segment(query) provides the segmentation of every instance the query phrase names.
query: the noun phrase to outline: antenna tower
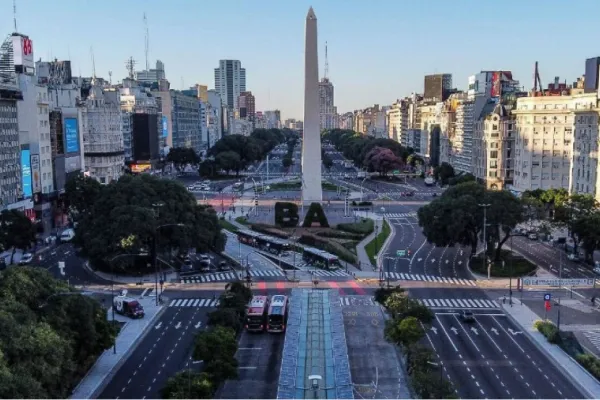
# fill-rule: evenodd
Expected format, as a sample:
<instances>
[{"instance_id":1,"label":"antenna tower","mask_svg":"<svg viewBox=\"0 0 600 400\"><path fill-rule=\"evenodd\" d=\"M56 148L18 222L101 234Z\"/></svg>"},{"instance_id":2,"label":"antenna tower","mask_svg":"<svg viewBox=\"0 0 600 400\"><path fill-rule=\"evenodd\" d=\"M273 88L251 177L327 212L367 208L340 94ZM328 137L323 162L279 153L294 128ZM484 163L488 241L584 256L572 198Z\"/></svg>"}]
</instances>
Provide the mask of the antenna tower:
<instances>
[{"instance_id":1,"label":"antenna tower","mask_svg":"<svg viewBox=\"0 0 600 400\"><path fill-rule=\"evenodd\" d=\"M145 30L145 68L147 72L149 69L148 55L149 53L149 35L148 24L146 14L144 11L143 18Z\"/></svg>"},{"instance_id":2,"label":"antenna tower","mask_svg":"<svg viewBox=\"0 0 600 400\"><path fill-rule=\"evenodd\" d=\"M130 79L134 79L134 74L136 62L133 58L134 57L130 57L126 62L126 68L128 72L128 75Z\"/></svg>"},{"instance_id":3,"label":"antenna tower","mask_svg":"<svg viewBox=\"0 0 600 400\"><path fill-rule=\"evenodd\" d=\"M96 77L95 63L95 59L93 49L93 47L90 47L91 58L93 71L93 75L92 76L94 80Z\"/></svg>"},{"instance_id":4,"label":"antenna tower","mask_svg":"<svg viewBox=\"0 0 600 400\"><path fill-rule=\"evenodd\" d=\"M112 85L112 71L108 71L109 79L109 84Z\"/></svg>"},{"instance_id":5,"label":"antenna tower","mask_svg":"<svg viewBox=\"0 0 600 400\"><path fill-rule=\"evenodd\" d=\"M14 27L14 31L17 32L17 17L16 4L16 0L13 0L13 17Z\"/></svg>"},{"instance_id":6,"label":"antenna tower","mask_svg":"<svg viewBox=\"0 0 600 400\"><path fill-rule=\"evenodd\" d=\"M324 74L324 78L327 79L328 79L329 70L328 57L328 50L327 41L325 44L325 61Z\"/></svg>"}]
</instances>

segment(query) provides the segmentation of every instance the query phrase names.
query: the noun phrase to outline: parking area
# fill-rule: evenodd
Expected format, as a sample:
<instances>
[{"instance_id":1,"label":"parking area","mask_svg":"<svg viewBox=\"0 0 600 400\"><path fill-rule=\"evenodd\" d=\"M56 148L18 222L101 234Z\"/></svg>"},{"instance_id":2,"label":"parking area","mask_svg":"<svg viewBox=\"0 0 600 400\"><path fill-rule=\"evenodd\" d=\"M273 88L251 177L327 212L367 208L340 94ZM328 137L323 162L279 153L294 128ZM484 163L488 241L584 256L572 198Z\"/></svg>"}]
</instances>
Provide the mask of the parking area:
<instances>
[{"instance_id":1,"label":"parking area","mask_svg":"<svg viewBox=\"0 0 600 400\"><path fill-rule=\"evenodd\" d=\"M379 305L373 301L371 296L358 296L343 296L346 300L342 303L348 353L355 398L410 398L407 387L404 372L401 367L396 348L384 339L384 329L385 321L383 313Z\"/></svg>"},{"instance_id":2,"label":"parking area","mask_svg":"<svg viewBox=\"0 0 600 400\"><path fill-rule=\"evenodd\" d=\"M251 333L244 331L240 337L238 350L235 356L239 363L239 379L226 382L218 394L218 398L225 399L272 399L277 397L277 390L280 371L282 354L285 334Z\"/></svg>"}]
</instances>

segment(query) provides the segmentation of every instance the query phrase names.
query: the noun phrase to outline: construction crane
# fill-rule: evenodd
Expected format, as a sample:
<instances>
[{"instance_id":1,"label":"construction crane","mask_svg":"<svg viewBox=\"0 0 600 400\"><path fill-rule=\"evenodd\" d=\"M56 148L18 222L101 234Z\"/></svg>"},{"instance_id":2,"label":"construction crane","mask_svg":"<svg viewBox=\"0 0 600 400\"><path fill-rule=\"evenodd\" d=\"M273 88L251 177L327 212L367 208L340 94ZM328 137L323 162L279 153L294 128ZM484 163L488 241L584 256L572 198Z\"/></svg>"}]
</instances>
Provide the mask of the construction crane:
<instances>
[{"instance_id":1,"label":"construction crane","mask_svg":"<svg viewBox=\"0 0 600 400\"><path fill-rule=\"evenodd\" d=\"M534 77L533 97L539 96L543 96L543 88L540 77L538 66L538 61L535 62ZM538 89L538 85L539 87L539 92Z\"/></svg>"}]
</instances>

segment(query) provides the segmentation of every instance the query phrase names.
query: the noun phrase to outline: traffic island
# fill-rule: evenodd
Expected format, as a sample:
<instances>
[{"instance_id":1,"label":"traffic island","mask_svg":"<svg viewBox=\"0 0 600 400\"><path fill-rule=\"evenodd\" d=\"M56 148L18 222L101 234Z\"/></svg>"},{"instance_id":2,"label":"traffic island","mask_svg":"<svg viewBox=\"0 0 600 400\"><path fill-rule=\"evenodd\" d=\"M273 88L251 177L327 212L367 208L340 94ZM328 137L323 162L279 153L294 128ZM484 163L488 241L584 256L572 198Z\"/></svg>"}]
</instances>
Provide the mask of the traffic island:
<instances>
[{"instance_id":1,"label":"traffic island","mask_svg":"<svg viewBox=\"0 0 600 400\"><path fill-rule=\"evenodd\" d=\"M532 275L537 270L537 266L523 257L504 250L501 253L500 260L495 260L489 261L490 255L485 261L481 252L475 256L471 257L469 265L471 272L477 275L479 279L490 278L519 278Z\"/></svg>"}]
</instances>

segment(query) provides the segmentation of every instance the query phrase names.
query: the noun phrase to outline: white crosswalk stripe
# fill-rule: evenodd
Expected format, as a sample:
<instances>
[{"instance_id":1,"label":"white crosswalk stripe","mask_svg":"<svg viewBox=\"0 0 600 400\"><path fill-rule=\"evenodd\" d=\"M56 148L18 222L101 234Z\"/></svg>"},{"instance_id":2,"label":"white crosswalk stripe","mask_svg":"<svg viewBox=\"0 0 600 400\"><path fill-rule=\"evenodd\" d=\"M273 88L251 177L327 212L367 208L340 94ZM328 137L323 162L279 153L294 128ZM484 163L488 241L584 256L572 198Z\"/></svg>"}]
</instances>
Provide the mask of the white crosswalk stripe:
<instances>
[{"instance_id":1,"label":"white crosswalk stripe","mask_svg":"<svg viewBox=\"0 0 600 400\"><path fill-rule=\"evenodd\" d=\"M350 276L349 274L342 270L333 271L329 271L325 270L315 269L316 270L311 270L311 273L318 276L325 276L346 277Z\"/></svg>"},{"instance_id":2,"label":"white crosswalk stripe","mask_svg":"<svg viewBox=\"0 0 600 400\"><path fill-rule=\"evenodd\" d=\"M409 274L405 273L389 272L385 272L386 278L401 280L405 280L424 281L446 283L461 285L472 286L476 286L476 281L472 280L459 278L445 277L427 275Z\"/></svg>"},{"instance_id":3,"label":"white crosswalk stripe","mask_svg":"<svg viewBox=\"0 0 600 400\"><path fill-rule=\"evenodd\" d=\"M496 301L487 299L474 299L456 298L454 299L418 299L418 301L429 308L438 309L458 308L461 309L487 309L494 308L492 309L500 308L500 305Z\"/></svg>"},{"instance_id":4,"label":"white crosswalk stripe","mask_svg":"<svg viewBox=\"0 0 600 400\"><path fill-rule=\"evenodd\" d=\"M235 272L223 272L221 273L211 273L194 276L190 277L182 278L180 283L201 283L214 282L229 281L236 280L240 278L240 274ZM250 275L254 277L278 277L285 276L284 272L279 270L268 270L250 270ZM246 275L245 272L241 272L241 276L243 279Z\"/></svg>"},{"instance_id":5,"label":"white crosswalk stripe","mask_svg":"<svg viewBox=\"0 0 600 400\"><path fill-rule=\"evenodd\" d=\"M392 218L407 218L412 217L416 218L417 217L417 213L415 212L410 212L408 213L385 213L384 216L389 219Z\"/></svg>"},{"instance_id":6,"label":"white crosswalk stripe","mask_svg":"<svg viewBox=\"0 0 600 400\"><path fill-rule=\"evenodd\" d=\"M592 331L584 331L583 334L600 352L600 330L594 330Z\"/></svg>"},{"instance_id":7,"label":"white crosswalk stripe","mask_svg":"<svg viewBox=\"0 0 600 400\"><path fill-rule=\"evenodd\" d=\"M359 296L340 296L340 303L342 307L361 306L377 306L377 304L374 300L372 296L357 295Z\"/></svg>"},{"instance_id":8,"label":"white crosswalk stripe","mask_svg":"<svg viewBox=\"0 0 600 400\"><path fill-rule=\"evenodd\" d=\"M219 299L209 298L193 298L189 299L172 299L168 306L171 307L217 307L219 303Z\"/></svg>"}]
</instances>

